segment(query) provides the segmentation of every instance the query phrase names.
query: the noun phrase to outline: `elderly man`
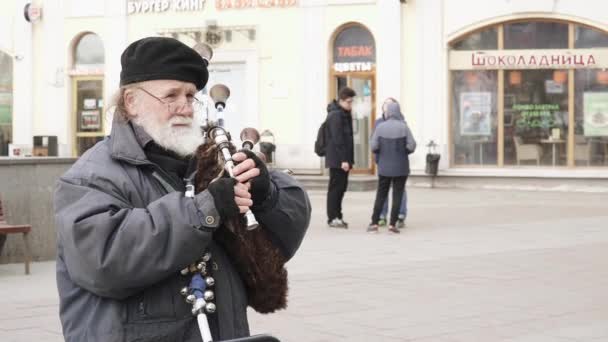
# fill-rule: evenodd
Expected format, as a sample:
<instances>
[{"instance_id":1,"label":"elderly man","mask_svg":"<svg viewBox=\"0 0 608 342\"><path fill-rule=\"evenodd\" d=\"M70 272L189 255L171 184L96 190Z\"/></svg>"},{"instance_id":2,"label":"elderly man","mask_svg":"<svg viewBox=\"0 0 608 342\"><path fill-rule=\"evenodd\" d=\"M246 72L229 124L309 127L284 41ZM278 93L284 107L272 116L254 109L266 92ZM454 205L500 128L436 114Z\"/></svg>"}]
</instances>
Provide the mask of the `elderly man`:
<instances>
[{"instance_id":1,"label":"elderly man","mask_svg":"<svg viewBox=\"0 0 608 342\"><path fill-rule=\"evenodd\" d=\"M226 252L214 240L214 232L223 228L223 222L251 209L287 259L293 256L301 242L310 220L310 204L306 194L294 180L285 174L269 172L261 161L251 154L237 153L232 157L239 163L234 170L236 180L224 178L210 184L208 188L192 197L185 196L184 180L193 170L193 154L203 140L196 118L198 102L194 96L208 81L208 72L203 60L194 50L174 39L153 37L133 42L122 54L121 88L117 95L111 135L86 152L58 182L55 194L55 212L58 231L57 280L60 299L60 316L66 341L202 341L196 320L179 290L191 280L179 271L209 251L215 282L216 313L207 315L212 336L220 340L248 336L247 297L243 282Z\"/></svg>"}]
</instances>

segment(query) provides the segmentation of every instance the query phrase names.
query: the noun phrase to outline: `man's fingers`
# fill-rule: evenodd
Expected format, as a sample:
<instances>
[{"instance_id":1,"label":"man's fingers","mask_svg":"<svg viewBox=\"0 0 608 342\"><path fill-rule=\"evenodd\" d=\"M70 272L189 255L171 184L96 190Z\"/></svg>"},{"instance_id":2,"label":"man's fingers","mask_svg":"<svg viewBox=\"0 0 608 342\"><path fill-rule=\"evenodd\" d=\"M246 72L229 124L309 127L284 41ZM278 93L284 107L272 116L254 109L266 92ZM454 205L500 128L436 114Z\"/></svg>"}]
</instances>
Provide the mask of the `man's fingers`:
<instances>
[{"instance_id":1,"label":"man's fingers","mask_svg":"<svg viewBox=\"0 0 608 342\"><path fill-rule=\"evenodd\" d=\"M240 162L246 159L247 159L247 157L245 153L241 152L236 152L232 157L232 159L236 162Z\"/></svg>"},{"instance_id":2,"label":"man's fingers","mask_svg":"<svg viewBox=\"0 0 608 342\"><path fill-rule=\"evenodd\" d=\"M245 159L245 160L236 165L233 170L234 175L237 176L251 169L255 169L255 162L251 159ZM238 155L238 153L234 155Z\"/></svg>"},{"instance_id":3,"label":"man's fingers","mask_svg":"<svg viewBox=\"0 0 608 342\"><path fill-rule=\"evenodd\" d=\"M248 208L253 205L253 201L251 199L239 197L235 197L235 201L238 207L246 207Z\"/></svg>"},{"instance_id":4,"label":"man's fingers","mask_svg":"<svg viewBox=\"0 0 608 342\"><path fill-rule=\"evenodd\" d=\"M260 170L257 168L253 168L235 177L239 183L245 183L249 180L260 175Z\"/></svg>"},{"instance_id":5,"label":"man's fingers","mask_svg":"<svg viewBox=\"0 0 608 342\"><path fill-rule=\"evenodd\" d=\"M235 198L235 202L239 209L239 212L242 214L248 211L251 206L253 205L253 201L251 199L251 195L248 190L249 188L246 184L237 183L234 187Z\"/></svg>"},{"instance_id":6,"label":"man's fingers","mask_svg":"<svg viewBox=\"0 0 608 342\"><path fill-rule=\"evenodd\" d=\"M248 186L244 184L238 183L234 186L235 197L247 198L251 198L251 195L248 190L249 190Z\"/></svg>"}]
</instances>

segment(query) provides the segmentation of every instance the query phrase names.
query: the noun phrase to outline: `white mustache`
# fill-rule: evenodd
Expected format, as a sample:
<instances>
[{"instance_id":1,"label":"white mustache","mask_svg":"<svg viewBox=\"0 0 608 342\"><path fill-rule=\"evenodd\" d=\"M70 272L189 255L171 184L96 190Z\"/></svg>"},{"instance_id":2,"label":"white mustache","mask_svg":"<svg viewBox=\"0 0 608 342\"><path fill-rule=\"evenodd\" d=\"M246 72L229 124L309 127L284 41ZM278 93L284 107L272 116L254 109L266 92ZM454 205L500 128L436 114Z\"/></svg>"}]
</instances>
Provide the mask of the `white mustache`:
<instances>
[{"instance_id":1,"label":"white mustache","mask_svg":"<svg viewBox=\"0 0 608 342\"><path fill-rule=\"evenodd\" d=\"M175 116L169 120L169 124L172 125L191 125L193 121L192 118L185 117L181 116Z\"/></svg>"}]
</instances>

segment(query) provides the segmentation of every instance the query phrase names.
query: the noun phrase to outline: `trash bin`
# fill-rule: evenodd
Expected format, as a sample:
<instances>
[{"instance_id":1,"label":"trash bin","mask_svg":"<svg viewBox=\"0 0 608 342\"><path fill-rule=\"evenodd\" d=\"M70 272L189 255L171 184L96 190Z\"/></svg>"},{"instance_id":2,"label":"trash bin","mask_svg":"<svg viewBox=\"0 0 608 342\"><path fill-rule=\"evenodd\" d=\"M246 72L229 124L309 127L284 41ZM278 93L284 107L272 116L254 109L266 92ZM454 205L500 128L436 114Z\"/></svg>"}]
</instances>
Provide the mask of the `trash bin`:
<instances>
[{"instance_id":1,"label":"trash bin","mask_svg":"<svg viewBox=\"0 0 608 342\"><path fill-rule=\"evenodd\" d=\"M274 155L276 148L276 146L273 133L268 129L263 131L260 135L260 144L259 142L260 152L265 155L267 164L275 164Z\"/></svg>"},{"instance_id":2,"label":"trash bin","mask_svg":"<svg viewBox=\"0 0 608 342\"><path fill-rule=\"evenodd\" d=\"M426 164L425 173L434 177L438 175L438 166L440 159L440 154L436 153L436 149L437 145L432 139L427 145L428 151L426 158Z\"/></svg>"},{"instance_id":3,"label":"trash bin","mask_svg":"<svg viewBox=\"0 0 608 342\"><path fill-rule=\"evenodd\" d=\"M440 154L434 153L427 153L426 158L426 167L425 171L427 175L428 174L432 176L436 176L438 172L438 166L440 158Z\"/></svg>"}]
</instances>

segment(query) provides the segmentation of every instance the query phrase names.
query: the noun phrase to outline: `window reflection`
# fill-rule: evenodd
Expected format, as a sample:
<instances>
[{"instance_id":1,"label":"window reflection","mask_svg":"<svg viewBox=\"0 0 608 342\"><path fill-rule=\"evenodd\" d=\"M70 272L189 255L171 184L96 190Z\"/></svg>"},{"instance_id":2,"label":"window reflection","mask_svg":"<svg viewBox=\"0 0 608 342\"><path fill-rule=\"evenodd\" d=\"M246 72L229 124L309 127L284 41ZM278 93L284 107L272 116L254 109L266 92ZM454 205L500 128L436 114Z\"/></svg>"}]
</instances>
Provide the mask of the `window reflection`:
<instances>
[{"instance_id":1,"label":"window reflection","mask_svg":"<svg viewBox=\"0 0 608 342\"><path fill-rule=\"evenodd\" d=\"M568 48L568 24L564 23L550 22L517 22L504 24L504 49L564 49Z\"/></svg>"},{"instance_id":2,"label":"window reflection","mask_svg":"<svg viewBox=\"0 0 608 342\"><path fill-rule=\"evenodd\" d=\"M452 101L453 105L452 111L453 115L452 129L454 140L454 159L457 164L466 165L496 165L497 161L497 105L496 101L497 95L497 71L456 71L452 73L453 81Z\"/></svg>"},{"instance_id":3,"label":"window reflection","mask_svg":"<svg viewBox=\"0 0 608 342\"><path fill-rule=\"evenodd\" d=\"M497 31L496 27L493 27L469 34L463 39L453 44L453 50L492 50L498 48L498 40Z\"/></svg>"},{"instance_id":4,"label":"window reflection","mask_svg":"<svg viewBox=\"0 0 608 342\"><path fill-rule=\"evenodd\" d=\"M512 70L506 72L504 88L504 110L505 116L504 125L505 165L563 165L567 164L566 153L566 143L568 127L568 75L566 70Z\"/></svg>"}]
</instances>

